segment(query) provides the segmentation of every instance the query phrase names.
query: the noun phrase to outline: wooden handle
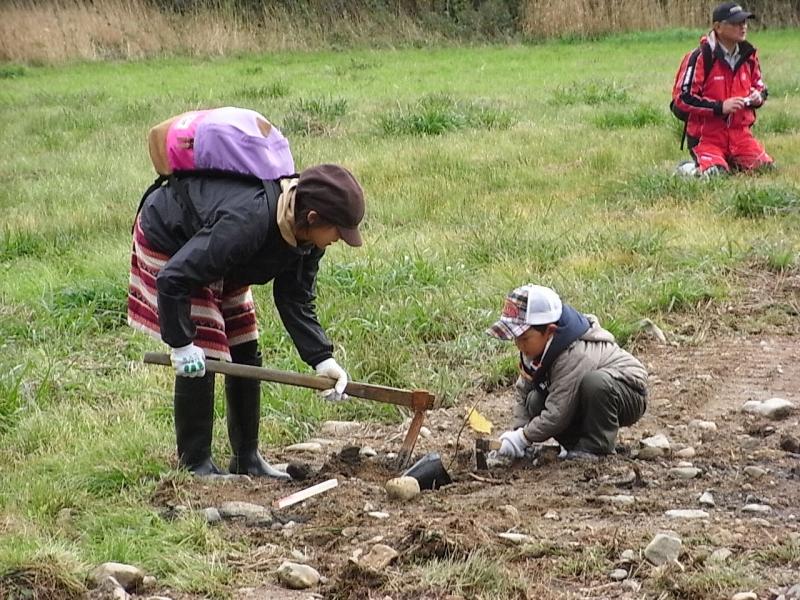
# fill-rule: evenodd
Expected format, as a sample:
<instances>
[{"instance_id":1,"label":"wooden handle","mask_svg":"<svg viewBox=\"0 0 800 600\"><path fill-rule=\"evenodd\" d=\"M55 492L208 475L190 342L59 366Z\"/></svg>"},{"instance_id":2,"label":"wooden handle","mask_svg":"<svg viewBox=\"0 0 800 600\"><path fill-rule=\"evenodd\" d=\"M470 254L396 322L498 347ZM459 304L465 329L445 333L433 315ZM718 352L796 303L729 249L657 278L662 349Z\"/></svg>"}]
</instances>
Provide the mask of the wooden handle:
<instances>
[{"instance_id":1,"label":"wooden handle","mask_svg":"<svg viewBox=\"0 0 800 600\"><path fill-rule=\"evenodd\" d=\"M207 371L228 375L321 390L331 389L336 381L330 378L241 364L212 360L207 360L206 365ZM345 390L348 395L395 405L405 406L417 410L433 409L434 397L427 390L408 390L358 382L349 381ZM149 352L144 355L144 363L171 366L169 354Z\"/></svg>"},{"instance_id":2,"label":"wooden handle","mask_svg":"<svg viewBox=\"0 0 800 600\"><path fill-rule=\"evenodd\" d=\"M499 450L502 444L503 443L499 440L483 438L475 439L475 448L480 451L484 451Z\"/></svg>"}]
</instances>

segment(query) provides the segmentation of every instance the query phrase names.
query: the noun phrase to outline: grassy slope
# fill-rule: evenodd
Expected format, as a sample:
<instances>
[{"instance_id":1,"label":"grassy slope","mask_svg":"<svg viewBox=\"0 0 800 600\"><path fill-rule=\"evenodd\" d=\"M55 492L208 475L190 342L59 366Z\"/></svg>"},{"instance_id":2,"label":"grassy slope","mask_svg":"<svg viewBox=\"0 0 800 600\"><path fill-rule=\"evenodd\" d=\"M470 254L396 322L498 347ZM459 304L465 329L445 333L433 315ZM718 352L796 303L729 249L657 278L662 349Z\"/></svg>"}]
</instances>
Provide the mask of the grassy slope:
<instances>
[{"instance_id":1,"label":"grassy slope","mask_svg":"<svg viewBox=\"0 0 800 600\"><path fill-rule=\"evenodd\" d=\"M772 95L757 130L783 168L776 175L706 184L675 181L668 175L680 157L677 125L665 110L678 58L695 43L696 33L682 32L625 36L591 44L274 54L207 61L171 60L28 69L0 86L0 182L0 569L52 554L72 573L104 559L136 563L184 588L210 589L225 583L226 571L213 557L227 546L196 521L165 524L148 509L148 497L173 455L169 372L137 363L143 351L159 346L123 326L130 223L140 193L152 179L143 138L149 125L194 106L241 105L258 109L289 133L299 168L323 161L344 163L357 173L369 196L364 249L333 248L318 283L320 316L353 378L401 386L425 386L450 400L482 378L499 381L513 373L513 353L483 336L507 290L530 279L553 285L578 307L596 312L624 340L639 319L726 295L725 267L755 257L777 266L796 263L798 249L797 182L800 175L800 81L796 69L800 48L796 30L755 34ZM262 439L268 443L301 436L319 419L330 415L387 418L393 414L364 402L333 410L317 402L309 391L269 387ZM279 368L304 369L276 318L268 287L258 290L264 350L270 364ZM771 201L796 210L755 220L737 215ZM60 527L55 517L63 507L77 510L78 529ZM218 419L214 452L227 453L223 421ZM405 130L454 127L440 136L410 135Z\"/></svg>"}]
</instances>

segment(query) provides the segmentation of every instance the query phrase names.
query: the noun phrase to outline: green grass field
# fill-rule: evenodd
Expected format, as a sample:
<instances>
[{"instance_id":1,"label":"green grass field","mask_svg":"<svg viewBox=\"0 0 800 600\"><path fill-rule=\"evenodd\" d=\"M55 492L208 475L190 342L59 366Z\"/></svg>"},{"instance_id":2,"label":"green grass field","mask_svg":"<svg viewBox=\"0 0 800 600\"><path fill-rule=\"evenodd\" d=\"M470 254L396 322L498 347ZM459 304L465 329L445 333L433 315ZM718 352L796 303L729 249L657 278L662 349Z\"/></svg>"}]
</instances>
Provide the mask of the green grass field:
<instances>
[{"instance_id":1,"label":"green grass field","mask_svg":"<svg viewBox=\"0 0 800 600\"><path fill-rule=\"evenodd\" d=\"M514 352L483 335L510 289L529 280L556 287L568 302L595 314L624 342L636 331L636 322L735 294L726 281L731 267L747 263L775 271L797 268L800 247L800 37L795 30L753 33L771 93L755 131L781 166L775 174L707 182L677 180L670 173L685 154L678 149L680 128L667 109L674 72L682 55L696 44L699 33L686 30L616 37L593 43L274 54L199 61L184 59L45 67L0 66L0 376L0 571L51 561L59 577L81 577L90 566L106 560L135 563L179 590L222 590L231 574L223 559L232 545L194 519L165 524L150 507L149 497L174 460L170 371L140 364L143 352L162 348L124 325L130 226L140 195L153 179L144 139L149 126L184 110L225 105L245 106L262 112L288 134L299 169L323 161L349 166L363 183L368 200L364 248L333 247L319 277L319 315L335 345L337 357L354 379L402 387L425 386L447 403L474 387L509 382L515 370ZM265 385L263 444L301 439L324 417L397 419L397 413L359 401L332 409L306 390ZM307 371L279 323L268 286L256 290L265 359L271 367ZM215 431L215 455L228 455L222 418ZM76 525L65 528L56 517L63 508L75 509Z\"/></svg>"}]
</instances>

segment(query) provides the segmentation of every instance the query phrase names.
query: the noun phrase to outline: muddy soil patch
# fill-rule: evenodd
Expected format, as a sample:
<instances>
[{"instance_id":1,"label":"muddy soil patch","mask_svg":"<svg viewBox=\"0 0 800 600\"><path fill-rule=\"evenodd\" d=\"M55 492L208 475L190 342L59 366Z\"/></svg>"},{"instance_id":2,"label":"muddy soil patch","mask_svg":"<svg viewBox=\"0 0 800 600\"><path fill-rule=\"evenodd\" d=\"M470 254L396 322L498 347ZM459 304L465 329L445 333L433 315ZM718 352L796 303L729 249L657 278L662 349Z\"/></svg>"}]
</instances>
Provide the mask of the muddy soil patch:
<instances>
[{"instance_id":1,"label":"muddy soil patch","mask_svg":"<svg viewBox=\"0 0 800 600\"><path fill-rule=\"evenodd\" d=\"M465 409L473 404L502 431L510 419L511 389L490 393L473 392L457 406L431 412L425 424L430 434L419 439L416 458L432 450L440 453L454 483L436 491L424 491L408 503L389 499L382 485L399 472L387 456L397 451L406 426L366 425L356 435L334 440L328 452L313 463L313 475L306 481L286 483L255 481L217 485L196 481L162 484L152 500L157 507L181 502L196 507L213 506L228 500L243 500L269 507L274 499L328 478L338 478L339 487L291 508L268 527L248 527L238 523L221 523L225 535L246 543L250 550L230 559L238 582L273 585L273 571L282 560L300 554L327 579L314 591L332 598L641 598L724 598L753 588L763 598L800 582L800 456L784 450L787 437L797 437L799 412L776 422L741 412L744 401L779 396L800 405L800 319L797 312L800 275L776 276L755 271L738 273L741 293L724 306L701 306L693 314L669 315L659 323L668 335L666 346L641 337L634 348L652 375L647 415L633 427L621 431L619 442L629 451L595 463L552 461L535 466L530 461L474 477L473 434L462 426ZM658 532L671 531L683 540L679 566L656 567L644 559L644 548ZM642 437L663 433L670 441L672 452L654 462L631 458ZM366 573L355 563L377 543L396 549L399 556L378 573ZM352 444L374 448L378 456L369 459L341 450ZM695 477L680 480L672 470L688 462L699 470ZM707 515L694 519L673 518L668 510L704 510ZM709 491L715 506L701 506L698 498ZM267 453L292 460L278 448ZM720 564L711 556L729 554ZM687 459L676 454L691 449ZM714 423L698 427L697 420Z\"/></svg>"}]
</instances>

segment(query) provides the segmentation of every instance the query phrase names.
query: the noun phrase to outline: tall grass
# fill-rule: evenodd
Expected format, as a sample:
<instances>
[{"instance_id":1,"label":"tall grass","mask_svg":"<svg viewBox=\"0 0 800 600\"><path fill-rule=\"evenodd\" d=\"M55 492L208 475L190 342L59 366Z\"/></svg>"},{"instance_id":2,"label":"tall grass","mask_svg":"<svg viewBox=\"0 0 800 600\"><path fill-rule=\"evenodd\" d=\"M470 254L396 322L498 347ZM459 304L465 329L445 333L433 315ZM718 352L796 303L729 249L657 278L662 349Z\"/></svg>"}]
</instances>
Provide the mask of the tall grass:
<instances>
[{"instance_id":1,"label":"tall grass","mask_svg":"<svg viewBox=\"0 0 800 600\"><path fill-rule=\"evenodd\" d=\"M249 2L245 0L211 0L187 3L156 2L145 0L91 2L87 0L8 0L0 5L0 60L40 64L79 59L90 60L125 59L170 55L215 56L247 52L321 48L328 46L424 44L446 40L581 39L622 32L662 29L666 27L707 27L713 2L696 2L692 0L489 0L437 3L344 0L335 7L320 0ZM755 10L768 27L794 26L800 23L800 8L791 0L752 0L747 7ZM13 76L14 70L0 74Z\"/></svg>"}]
</instances>

